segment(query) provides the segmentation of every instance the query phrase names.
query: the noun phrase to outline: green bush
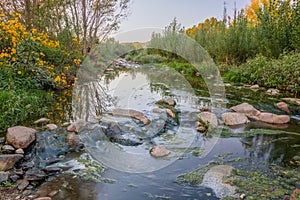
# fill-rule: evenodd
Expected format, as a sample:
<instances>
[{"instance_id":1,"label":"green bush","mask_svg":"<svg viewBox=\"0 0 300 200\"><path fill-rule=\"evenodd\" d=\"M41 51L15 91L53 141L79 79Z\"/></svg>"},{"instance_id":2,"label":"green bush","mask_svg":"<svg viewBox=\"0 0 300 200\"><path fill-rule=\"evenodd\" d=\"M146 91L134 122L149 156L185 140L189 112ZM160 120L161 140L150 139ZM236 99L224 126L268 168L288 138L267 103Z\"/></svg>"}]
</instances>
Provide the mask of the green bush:
<instances>
[{"instance_id":1,"label":"green bush","mask_svg":"<svg viewBox=\"0 0 300 200\"><path fill-rule=\"evenodd\" d=\"M233 82L245 83L250 84L259 84L260 86L276 88L283 90L287 90L299 94L300 90L300 53L291 53L287 54L284 54L279 57L279 59L270 59L263 56L257 56L256 58L248 60L246 63L238 67L234 66L230 67L224 75L225 80Z\"/></svg>"}]
</instances>

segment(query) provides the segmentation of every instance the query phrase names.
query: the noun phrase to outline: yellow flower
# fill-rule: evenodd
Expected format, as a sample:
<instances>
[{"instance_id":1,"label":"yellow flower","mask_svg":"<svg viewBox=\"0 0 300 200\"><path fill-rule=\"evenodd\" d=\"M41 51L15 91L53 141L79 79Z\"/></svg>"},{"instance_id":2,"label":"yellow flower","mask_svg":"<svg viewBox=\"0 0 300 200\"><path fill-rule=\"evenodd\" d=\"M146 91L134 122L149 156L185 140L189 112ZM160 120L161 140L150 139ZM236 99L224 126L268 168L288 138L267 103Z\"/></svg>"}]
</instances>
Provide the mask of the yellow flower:
<instances>
[{"instance_id":1,"label":"yellow flower","mask_svg":"<svg viewBox=\"0 0 300 200\"><path fill-rule=\"evenodd\" d=\"M40 52L41 57L42 56L44 56L46 55L42 52Z\"/></svg>"},{"instance_id":2,"label":"yellow flower","mask_svg":"<svg viewBox=\"0 0 300 200\"><path fill-rule=\"evenodd\" d=\"M16 49L14 48L11 49L11 54L14 55L12 54L16 54Z\"/></svg>"},{"instance_id":3,"label":"yellow flower","mask_svg":"<svg viewBox=\"0 0 300 200\"><path fill-rule=\"evenodd\" d=\"M54 82L60 82L61 79L60 76L56 76L56 79L55 77Z\"/></svg>"},{"instance_id":4,"label":"yellow flower","mask_svg":"<svg viewBox=\"0 0 300 200\"><path fill-rule=\"evenodd\" d=\"M70 68L70 66L65 66L65 68L64 66L65 70L69 70Z\"/></svg>"},{"instance_id":5,"label":"yellow flower","mask_svg":"<svg viewBox=\"0 0 300 200\"><path fill-rule=\"evenodd\" d=\"M18 71L17 74L21 75L23 73L20 71Z\"/></svg>"},{"instance_id":6,"label":"yellow flower","mask_svg":"<svg viewBox=\"0 0 300 200\"><path fill-rule=\"evenodd\" d=\"M79 65L81 63L81 59L74 59L73 62L77 65Z\"/></svg>"}]
</instances>

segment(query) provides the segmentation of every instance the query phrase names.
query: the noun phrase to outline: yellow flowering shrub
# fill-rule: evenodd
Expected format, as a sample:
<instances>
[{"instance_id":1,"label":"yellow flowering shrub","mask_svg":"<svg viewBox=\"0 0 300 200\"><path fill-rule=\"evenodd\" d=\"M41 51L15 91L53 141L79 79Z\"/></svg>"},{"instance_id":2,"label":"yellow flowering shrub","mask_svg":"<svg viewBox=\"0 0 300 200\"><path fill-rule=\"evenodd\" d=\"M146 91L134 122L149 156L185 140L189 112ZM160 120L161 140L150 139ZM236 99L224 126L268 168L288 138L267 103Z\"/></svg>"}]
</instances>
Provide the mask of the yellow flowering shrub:
<instances>
[{"instance_id":1,"label":"yellow flowering shrub","mask_svg":"<svg viewBox=\"0 0 300 200\"><path fill-rule=\"evenodd\" d=\"M8 18L0 14L0 65L12 67L16 74L22 76L27 77L34 81L44 88L54 88L61 89L69 87L74 80L68 80L68 76L75 74L77 69L81 63L81 59L79 58L79 54L75 54L72 52L67 52L64 47L58 40L54 40L46 33L38 30L34 28L30 29L26 29L19 21L19 14L13 14ZM78 40L73 37L72 42L77 44Z\"/></svg>"}]
</instances>

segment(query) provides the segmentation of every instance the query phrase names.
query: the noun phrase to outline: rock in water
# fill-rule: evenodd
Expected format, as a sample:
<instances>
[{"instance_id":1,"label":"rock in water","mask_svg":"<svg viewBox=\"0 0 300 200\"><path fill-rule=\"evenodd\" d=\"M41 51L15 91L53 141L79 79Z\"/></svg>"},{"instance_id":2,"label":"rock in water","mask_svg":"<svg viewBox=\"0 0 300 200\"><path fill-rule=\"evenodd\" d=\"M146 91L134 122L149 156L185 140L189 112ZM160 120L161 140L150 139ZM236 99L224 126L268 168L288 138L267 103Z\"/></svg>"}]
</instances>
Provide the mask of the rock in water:
<instances>
[{"instance_id":1,"label":"rock in water","mask_svg":"<svg viewBox=\"0 0 300 200\"><path fill-rule=\"evenodd\" d=\"M86 125L86 121L81 119L79 119L77 120L67 127L67 131L72 132L74 132L79 133L84 126Z\"/></svg>"},{"instance_id":2,"label":"rock in water","mask_svg":"<svg viewBox=\"0 0 300 200\"><path fill-rule=\"evenodd\" d=\"M217 117L214 113L208 112L201 112L199 115L199 119L205 123L209 123L213 128L216 128L218 125L218 121Z\"/></svg>"},{"instance_id":3,"label":"rock in water","mask_svg":"<svg viewBox=\"0 0 300 200\"><path fill-rule=\"evenodd\" d=\"M129 117L133 118L138 120L145 125L149 124L150 122L150 120L142 113L138 111L130 109L115 109L111 111L110 110L109 114L118 116Z\"/></svg>"},{"instance_id":4,"label":"rock in water","mask_svg":"<svg viewBox=\"0 0 300 200\"><path fill-rule=\"evenodd\" d=\"M275 124L285 124L290 122L290 117L287 115L278 115L270 113L262 113L258 116L259 118L258 120L266 123Z\"/></svg>"},{"instance_id":5,"label":"rock in water","mask_svg":"<svg viewBox=\"0 0 300 200\"><path fill-rule=\"evenodd\" d=\"M47 124L46 126L48 130L54 130L58 128L59 127L55 124Z\"/></svg>"},{"instance_id":6,"label":"rock in water","mask_svg":"<svg viewBox=\"0 0 300 200\"><path fill-rule=\"evenodd\" d=\"M170 152L166 147L162 146L155 146L150 150L150 153L153 157L157 158L164 157L170 154Z\"/></svg>"},{"instance_id":7,"label":"rock in water","mask_svg":"<svg viewBox=\"0 0 300 200\"><path fill-rule=\"evenodd\" d=\"M224 177L225 177L230 175L233 168L232 166L226 165L218 165L211 168L204 174L203 178L202 185L206 187L212 188L218 198L222 198L221 199L227 196L234 196L235 194L235 190L236 188L230 185L223 182Z\"/></svg>"},{"instance_id":8,"label":"rock in water","mask_svg":"<svg viewBox=\"0 0 300 200\"><path fill-rule=\"evenodd\" d=\"M232 112L230 113L226 113L222 114L222 120L224 121L225 125L231 126L235 125L239 125L248 123L249 121L245 114L243 113L236 113Z\"/></svg>"},{"instance_id":9,"label":"rock in water","mask_svg":"<svg viewBox=\"0 0 300 200\"><path fill-rule=\"evenodd\" d=\"M171 118L175 119L176 118L176 114L170 109L169 110L167 107L166 112Z\"/></svg>"},{"instance_id":10,"label":"rock in water","mask_svg":"<svg viewBox=\"0 0 300 200\"><path fill-rule=\"evenodd\" d=\"M14 127L8 128L6 135L6 143L9 144L10 144L16 148L16 149L21 148L23 149L28 147L31 143L35 141L35 135L37 131L34 129L22 126L16 126Z\"/></svg>"},{"instance_id":11,"label":"rock in water","mask_svg":"<svg viewBox=\"0 0 300 200\"><path fill-rule=\"evenodd\" d=\"M295 103L299 105L300 105L300 99L296 98L283 98L283 100Z\"/></svg>"},{"instance_id":12,"label":"rock in water","mask_svg":"<svg viewBox=\"0 0 300 200\"><path fill-rule=\"evenodd\" d=\"M14 167L15 163L17 163L22 157L23 159L23 155L17 154L4 154L0 155L0 171L4 171L13 167Z\"/></svg>"},{"instance_id":13,"label":"rock in water","mask_svg":"<svg viewBox=\"0 0 300 200\"><path fill-rule=\"evenodd\" d=\"M256 109L251 105L247 103L244 103L240 104L236 106L231 107L232 110L239 113L243 113L248 117L255 119L257 119L257 117L260 113L260 111Z\"/></svg>"},{"instance_id":14,"label":"rock in water","mask_svg":"<svg viewBox=\"0 0 300 200\"><path fill-rule=\"evenodd\" d=\"M280 102L275 105L279 108L277 109L279 109L288 113L290 113L290 111L288 107L288 106L289 105L284 102Z\"/></svg>"}]
</instances>

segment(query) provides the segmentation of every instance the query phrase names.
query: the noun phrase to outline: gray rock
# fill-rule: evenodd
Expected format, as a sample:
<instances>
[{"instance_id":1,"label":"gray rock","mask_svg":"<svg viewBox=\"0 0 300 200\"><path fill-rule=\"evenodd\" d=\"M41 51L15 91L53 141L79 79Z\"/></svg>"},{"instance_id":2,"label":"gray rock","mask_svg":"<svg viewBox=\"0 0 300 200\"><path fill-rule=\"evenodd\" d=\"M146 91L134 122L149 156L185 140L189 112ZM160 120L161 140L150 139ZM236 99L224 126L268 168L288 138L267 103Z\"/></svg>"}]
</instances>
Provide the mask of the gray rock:
<instances>
[{"instance_id":1,"label":"gray rock","mask_svg":"<svg viewBox=\"0 0 300 200\"><path fill-rule=\"evenodd\" d=\"M166 147L162 146L154 146L150 151L151 156L155 157L156 158L164 157L170 154L170 152Z\"/></svg>"},{"instance_id":2,"label":"gray rock","mask_svg":"<svg viewBox=\"0 0 300 200\"><path fill-rule=\"evenodd\" d=\"M54 130L58 128L59 127L55 124L47 124L46 126L48 130Z\"/></svg>"},{"instance_id":3,"label":"gray rock","mask_svg":"<svg viewBox=\"0 0 300 200\"><path fill-rule=\"evenodd\" d=\"M227 196L235 196L235 192L236 188L230 185L223 182L224 177L228 176L230 175L233 168L232 166L224 165L218 165L213 167L206 172L203 177L202 186L212 188L218 198L223 198Z\"/></svg>"},{"instance_id":4,"label":"gray rock","mask_svg":"<svg viewBox=\"0 0 300 200\"><path fill-rule=\"evenodd\" d=\"M231 112L227 113L222 114L222 120L224 121L225 125L231 126L235 125L239 125L248 123L249 121L245 114L244 113L240 113Z\"/></svg>"},{"instance_id":5,"label":"gray rock","mask_svg":"<svg viewBox=\"0 0 300 200\"><path fill-rule=\"evenodd\" d=\"M41 118L39 119L35 121L34 120L34 124L45 123L50 121L50 119L46 118Z\"/></svg>"},{"instance_id":6,"label":"gray rock","mask_svg":"<svg viewBox=\"0 0 300 200\"><path fill-rule=\"evenodd\" d=\"M25 179L29 181L39 181L43 180L47 177L46 173L40 170L31 169L29 170L25 173Z\"/></svg>"},{"instance_id":7,"label":"gray rock","mask_svg":"<svg viewBox=\"0 0 300 200\"><path fill-rule=\"evenodd\" d=\"M34 129L22 126L17 126L9 128L8 129L6 135L6 140L7 144L10 144L16 148L16 149L21 148L27 148L31 143L35 141L35 135L37 131Z\"/></svg>"},{"instance_id":8,"label":"gray rock","mask_svg":"<svg viewBox=\"0 0 300 200\"><path fill-rule=\"evenodd\" d=\"M4 154L0 155L0 171L4 171L13 167L14 167L15 163L16 163L21 159L23 158L23 155L17 154Z\"/></svg>"},{"instance_id":9,"label":"gray rock","mask_svg":"<svg viewBox=\"0 0 300 200\"><path fill-rule=\"evenodd\" d=\"M29 184L29 182L25 179L21 180L18 180L17 182L17 186L20 191L22 191L27 188L27 187Z\"/></svg>"},{"instance_id":10,"label":"gray rock","mask_svg":"<svg viewBox=\"0 0 300 200\"><path fill-rule=\"evenodd\" d=\"M214 128L216 128L218 125L218 121L217 117L214 113L208 112L202 112L198 115L200 120L201 121L202 121L206 123L209 123L211 127L212 126Z\"/></svg>"},{"instance_id":11,"label":"gray rock","mask_svg":"<svg viewBox=\"0 0 300 200\"><path fill-rule=\"evenodd\" d=\"M231 107L232 110L239 113L243 113L248 117L255 119L259 119L257 117L260 113L260 111L255 108L251 105L247 103L244 103L240 104L236 106Z\"/></svg>"},{"instance_id":12,"label":"gray rock","mask_svg":"<svg viewBox=\"0 0 300 200\"><path fill-rule=\"evenodd\" d=\"M7 181L8 181L10 173L8 172L6 172L0 171L0 183Z\"/></svg>"}]
</instances>

